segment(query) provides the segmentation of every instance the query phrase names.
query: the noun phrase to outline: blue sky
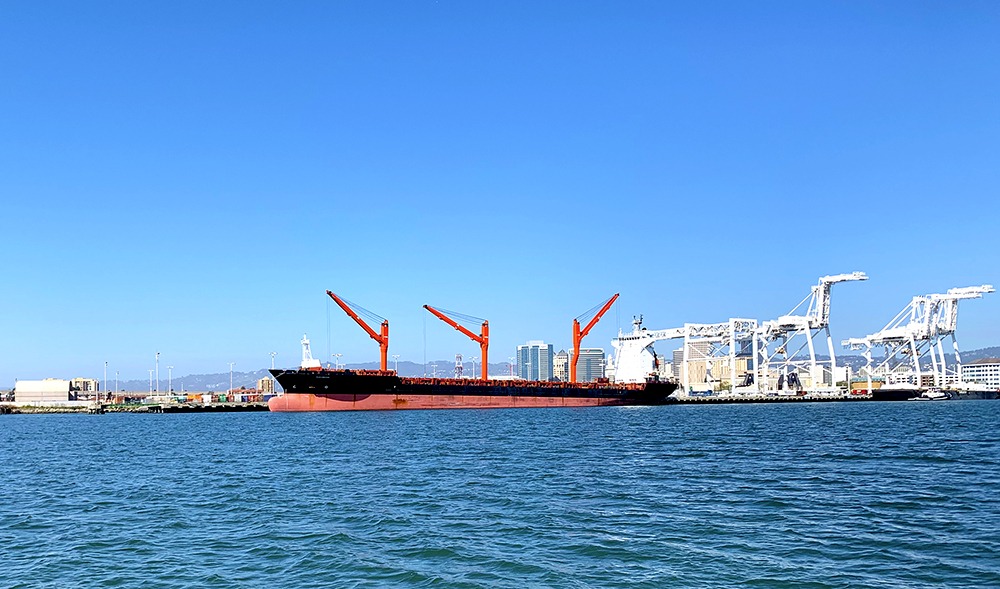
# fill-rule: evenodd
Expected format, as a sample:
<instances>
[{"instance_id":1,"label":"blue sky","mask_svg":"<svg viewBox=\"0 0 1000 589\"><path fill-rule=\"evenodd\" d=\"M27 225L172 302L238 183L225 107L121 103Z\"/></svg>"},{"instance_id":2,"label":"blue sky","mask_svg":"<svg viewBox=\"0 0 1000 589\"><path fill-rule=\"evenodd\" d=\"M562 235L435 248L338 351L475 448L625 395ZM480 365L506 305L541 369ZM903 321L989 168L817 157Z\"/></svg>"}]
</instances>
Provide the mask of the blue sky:
<instances>
[{"instance_id":1,"label":"blue sky","mask_svg":"<svg viewBox=\"0 0 1000 589\"><path fill-rule=\"evenodd\" d=\"M280 366L298 363L298 338L309 332L318 355L340 352L346 362L375 360L378 347L334 306L327 341L327 288L391 320L391 352L411 361L478 355L478 347L420 309L425 303L490 319L492 360L506 359L526 339L543 339L568 349L571 319L618 291L622 297L585 343L601 347L638 312L652 329L740 316L771 319L792 309L821 275L864 270L872 280L835 287L832 328L836 340L877 331L915 295L999 281L996 260L1000 178L1000 5L992 2L631 2L417 2L174 2L5 2L0 25L0 187L4 215L0 281L0 388L19 378L99 376L105 361L124 378L145 378L156 353L179 374L265 368L276 350ZM964 349L1000 344L1000 294L962 304L958 336Z\"/></svg>"}]
</instances>

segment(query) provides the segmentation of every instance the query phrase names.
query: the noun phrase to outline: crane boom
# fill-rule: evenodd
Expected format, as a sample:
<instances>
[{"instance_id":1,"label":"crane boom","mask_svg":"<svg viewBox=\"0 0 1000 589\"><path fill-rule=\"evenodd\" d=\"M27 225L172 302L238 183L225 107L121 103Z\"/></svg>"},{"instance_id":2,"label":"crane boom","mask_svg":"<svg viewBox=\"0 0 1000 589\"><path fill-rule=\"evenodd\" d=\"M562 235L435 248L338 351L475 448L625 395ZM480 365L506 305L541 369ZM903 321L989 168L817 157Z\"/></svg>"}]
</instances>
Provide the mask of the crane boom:
<instances>
[{"instance_id":1,"label":"crane boom","mask_svg":"<svg viewBox=\"0 0 1000 589\"><path fill-rule=\"evenodd\" d=\"M387 362L389 338L389 321L384 319L380 327L380 332L376 333L344 300L331 291L327 290L328 296L336 302L345 312L350 317L364 329L370 337L378 343L380 348L380 366L382 371L387 371Z\"/></svg>"},{"instance_id":2,"label":"crane boom","mask_svg":"<svg viewBox=\"0 0 1000 589\"><path fill-rule=\"evenodd\" d=\"M573 355L570 365L570 382L573 383L577 382L577 364L580 354L580 345L582 340L591 330L611 307L618 297L619 292L610 297L582 330L579 323L579 317L573 320L573 330L572 334L573 348Z\"/></svg>"},{"instance_id":3,"label":"crane boom","mask_svg":"<svg viewBox=\"0 0 1000 589\"><path fill-rule=\"evenodd\" d=\"M482 366L481 375L481 379L485 381L488 380L488 358L489 328L488 321L484 320L481 326L481 333L477 335L455 321L439 310L428 305L422 306L431 313L446 323L476 342L480 344L481 352L481 362Z\"/></svg>"}]
</instances>

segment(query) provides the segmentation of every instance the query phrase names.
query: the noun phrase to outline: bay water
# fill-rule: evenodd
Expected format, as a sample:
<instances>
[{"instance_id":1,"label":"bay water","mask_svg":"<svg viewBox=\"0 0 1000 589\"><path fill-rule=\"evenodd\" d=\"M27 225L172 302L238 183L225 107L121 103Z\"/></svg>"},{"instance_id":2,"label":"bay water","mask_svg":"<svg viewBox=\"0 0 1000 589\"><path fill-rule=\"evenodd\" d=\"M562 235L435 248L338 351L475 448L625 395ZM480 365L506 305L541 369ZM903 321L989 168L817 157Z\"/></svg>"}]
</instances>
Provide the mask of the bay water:
<instances>
[{"instance_id":1,"label":"bay water","mask_svg":"<svg viewBox=\"0 0 1000 589\"><path fill-rule=\"evenodd\" d=\"M1000 401L931 403L823 403L600 408L308 413L37 415L0 415L0 588L73 587L199 588L204 587L505 587L804 587L1000 587Z\"/></svg>"}]
</instances>

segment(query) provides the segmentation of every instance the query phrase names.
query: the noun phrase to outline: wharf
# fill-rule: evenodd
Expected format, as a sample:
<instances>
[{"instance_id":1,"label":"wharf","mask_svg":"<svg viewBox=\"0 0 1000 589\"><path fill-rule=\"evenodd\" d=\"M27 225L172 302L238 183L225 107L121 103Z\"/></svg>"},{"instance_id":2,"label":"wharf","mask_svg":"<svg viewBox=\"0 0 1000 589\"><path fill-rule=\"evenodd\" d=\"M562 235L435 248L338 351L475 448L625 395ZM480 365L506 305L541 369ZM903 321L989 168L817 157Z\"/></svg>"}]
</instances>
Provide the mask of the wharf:
<instances>
[{"instance_id":1,"label":"wharf","mask_svg":"<svg viewBox=\"0 0 1000 589\"><path fill-rule=\"evenodd\" d=\"M113 405L105 406L104 411L110 413L116 412L121 413L200 413L233 412L268 411L268 406L266 402L235 402L233 403L213 403L209 404L191 403L136 405L132 406L122 405L117 406Z\"/></svg>"},{"instance_id":2,"label":"wharf","mask_svg":"<svg viewBox=\"0 0 1000 589\"><path fill-rule=\"evenodd\" d=\"M691 395L680 393L670 397L674 402L682 404L714 404L753 403L785 403L808 402L835 402L872 401L871 394L821 394L787 395L741 394L724 393L705 395Z\"/></svg>"},{"instance_id":3,"label":"wharf","mask_svg":"<svg viewBox=\"0 0 1000 589\"><path fill-rule=\"evenodd\" d=\"M64 414L68 413L85 414L125 413L140 414L241 412L268 411L268 406L266 402L248 402L214 403L209 404L193 403L161 404L104 404L96 405L92 403L73 405L55 405L51 406L31 405L18 406L13 404L0 405L0 414Z\"/></svg>"}]
</instances>

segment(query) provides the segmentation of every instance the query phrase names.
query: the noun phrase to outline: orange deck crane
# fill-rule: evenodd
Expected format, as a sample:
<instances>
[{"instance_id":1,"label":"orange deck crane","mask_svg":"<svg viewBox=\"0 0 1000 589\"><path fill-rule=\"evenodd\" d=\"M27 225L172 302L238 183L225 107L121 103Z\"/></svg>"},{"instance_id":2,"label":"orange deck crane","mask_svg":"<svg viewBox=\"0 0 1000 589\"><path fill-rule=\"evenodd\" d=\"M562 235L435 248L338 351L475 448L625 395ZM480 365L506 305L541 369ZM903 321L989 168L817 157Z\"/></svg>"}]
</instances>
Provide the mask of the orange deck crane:
<instances>
[{"instance_id":1,"label":"orange deck crane","mask_svg":"<svg viewBox=\"0 0 1000 589\"><path fill-rule=\"evenodd\" d=\"M481 375L481 379L485 381L488 380L488 356L489 328L488 321L484 319L467 316L450 311L444 311L436 309L428 305L424 305L425 309L446 323L467 336L474 341L480 343L482 368ZM481 321L481 327L480 334L477 335L452 319L449 315L456 316L466 320Z\"/></svg>"},{"instance_id":2,"label":"orange deck crane","mask_svg":"<svg viewBox=\"0 0 1000 589\"><path fill-rule=\"evenodd\" d=\"M601 318L611 307L618 297L620 293L616 293L601 305L595 307L583 314L573 320L573 331L572 335L573 349L573 356L570 363L570 383L577 383L577 364L580 354L580 345L582 340L598 322ZM579 320L591 315L599 306L600 308L589 321L585 327L581 330Z\"/></svg>"},{"instance_id":3,"label":"orange deck crane","mask_svg":"<svg viewBox=\"0 0 1000 589\"><path fill-rule=\"evenodd\" d=\"M343 299L331 291L327 290L327 294L331 298L356 322L367 332L369 336L379 344L380 350L380 371L387 371L387 356L389 341L389 321L361 307L348 302ZM355 307L370 317L382 320L379 334L377 333L362 319L354 309Z\"/></svg>"}]
</instances>

